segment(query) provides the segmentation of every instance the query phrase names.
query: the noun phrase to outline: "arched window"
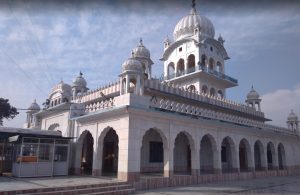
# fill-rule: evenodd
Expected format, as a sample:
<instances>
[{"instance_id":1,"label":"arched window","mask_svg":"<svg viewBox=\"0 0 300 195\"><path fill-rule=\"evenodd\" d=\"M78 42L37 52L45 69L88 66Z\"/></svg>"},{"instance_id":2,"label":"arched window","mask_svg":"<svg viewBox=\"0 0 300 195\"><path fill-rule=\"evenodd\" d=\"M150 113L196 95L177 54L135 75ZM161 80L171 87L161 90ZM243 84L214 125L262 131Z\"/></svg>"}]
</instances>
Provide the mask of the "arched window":
<instances>
[{"instance_id":1,"label":"arched window","mask_svg":"<svg viewBox=\"0 0 300 195\"><path fill-rule=\"evenodd\" d=\"M188 92L189 91L195 92L196 91L196 87L194 85L190 85L188 88Z\"/></svg>"},{"instance_id":2,"label":"arched window","mask_svg":"<svg viewBox=\"0 0 300 195\"><path fill-rule=\"evenodd\" d=\"M203 54L201 57L201 64L200 65L203 70L206 65L207 58L206 55Z\"/></svg>"},{"instance_id":3,"label":"arched window","mask_svg":"<svg viewBox=\"0 0 300 195\"><path fill-rule=\"evenodd\" d=\"M223 69L222 65L218 60L217 65L217 70L219 73L223 73Z\"/></svg>"},{"instance_id":4,"label":"arched window","mask_svg":"<svg viewBox=\"0 0 300 195\"><path fill-rule=\"evenodd\" d=\"M219 98L223 98L223 94L222 90L218 90L217 95Z\"/></svg>"},{"instance_id":5,"label":"arched window","mask_svg":"<svg viewBox=\"0 0 300 195\"><path fill-rule=\"evenodd\" d=\"M214 70L214 67L215 63L213 59L211 58L210 57L209 64L209 70L212 70L210 71Z\"/></svg>"},{"instance_id":6,"label":"arched window","mask_svg":"<svg viewBox=\"0 0 300 195\"><path fill-rule=\"evenodd\" d=\"M53 123L55 124L51 124L48 128L48 130L50 130L55 131L53 130L58 130L59 126L59 124L57 123Z\"/></svg>"},{"instance_id":7,"label":"arched window","mask_svg":"<svg viewBox=\"0 0 300 195\"><path fill-rule=\"evenodd\" d=\"M122 81L122 94L125 94L126 90L126 78L123 78Z\"/></svg>"},{"instance_id":8,"label":"arched window","mask_svg":"<svg viewBox=\"0 0 300 195\"><path fill-rule=\"evenodd\" d=\"M215 89L213 88L210 89L210 94L211 96L215 96Z\"/></svg>"},{"instance_id":9,"label":"arched window","mask_svg":"<svg viewBox=\"0 0 300 195\"><path fill-rule=\"evenodd\" d=\"M209 93L208 92L208 88L205 84L204 86L203 84L201 92L205 94Z\"/></svg>"},{"instance_id":10,"label":"arched window","mask_svg":"<svg viewBox=\"0 0 300 195\"><path fill-rule=\"evenodd\" d=\"M177 76L180 76L184 74L184 60L183 59L179 59L179 61L177 63Z\"/></svg>"},{"instance_id":11,"label":"arched window","mask_svg":"<svg viewBox=\"0 0 300 195\"><path fill-rule=\"evenodd\" d=\"M131 93L135 93L136 91L136 80L134 79L130 79L130 86L129 84L130 87L129 92Z\"/></svg>"},{"instance_id":12,"label":"arched window","mask_svg":"<svg viewBox=\"0 0 300 195\"><path fill-rule=\"evenodd\" d=\"M174 78L175 74L174 76L175 72L175 67L173 62L170 62L168 65L167 69L167 73L168 79Z\"/></svg>"},{"instance_id":13,"label":"arched window","mask_svg":"<svg viewBox=\"0 0 300 195\"><path fill-rule=\"evenodd\" d=\"M195 56L192 54L188 56L188 73L194 72L195 70Z\"/></svg>"}]
</instances>

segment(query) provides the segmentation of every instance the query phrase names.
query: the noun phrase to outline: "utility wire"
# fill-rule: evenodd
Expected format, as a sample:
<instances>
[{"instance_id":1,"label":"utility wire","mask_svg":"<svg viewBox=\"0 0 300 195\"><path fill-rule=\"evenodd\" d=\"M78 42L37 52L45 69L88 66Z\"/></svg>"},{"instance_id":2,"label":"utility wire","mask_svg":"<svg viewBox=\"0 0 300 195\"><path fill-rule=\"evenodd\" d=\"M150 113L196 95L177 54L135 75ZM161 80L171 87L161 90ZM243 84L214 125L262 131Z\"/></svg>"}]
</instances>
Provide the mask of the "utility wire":
<instances>
[{"instance_id":1,"label":"utility wire","mask_svg":"<svg viewBox=\"0 0 300 195\"><path fill-rule=\"evenodd\" d=\"M13 16L15 20L19 25L20 26L22 27L23 26L19 20L14 13L12 4L11 3L13 2L8 2L8 6L12 16ZM29 46L31 52L37 64L40 64L38 59L37 58L37 54L34 50L30 45L31 44L27 45L28 46ZM54 84L50 82L49 77L46 73L46 71L43 71L45 74L47 80L51 88L53 85ZM27 42L30 42L30 40L25 36Z\"/></svg>"},{"instance_id":2,"label":"utility wire","mask_svg":"<svg viewBox=\"0 0 300 195\"><path fill-rule=\"evenodd\" d=\"M45 53L44 55L43 49L39 40L38 36L33 36L35 40L36 41L39 48L42 54L42 56L44 60L44 64L46 65L46 69L48 70L52 84L54 84L54 81L52 73L50 70L49 65L46 60ZM31 18L27 12L28 11L25 11L26 15L29 20L30 24L31 27L33 27L32 19ZM31 28L31 30L32 35L33 34L32 31L33 32ZM25 5L26 4L25 0L24 1ZM28 8L28 3L27 6Z\"/></svg>"},{"instance_id":3,"label":"utility wire","mask_svg":"<svg viewBox=\"0 0 300 195\"><path fill-rule=\"evenodd\" d=\"M32 79L32 76L31 78L18 63L10 56L0 47L0 49L5 56L21 71L34 85L39 91L43 93L48 95L44 90L37 85L36 84Z\"/></svg>"}]
</instances>

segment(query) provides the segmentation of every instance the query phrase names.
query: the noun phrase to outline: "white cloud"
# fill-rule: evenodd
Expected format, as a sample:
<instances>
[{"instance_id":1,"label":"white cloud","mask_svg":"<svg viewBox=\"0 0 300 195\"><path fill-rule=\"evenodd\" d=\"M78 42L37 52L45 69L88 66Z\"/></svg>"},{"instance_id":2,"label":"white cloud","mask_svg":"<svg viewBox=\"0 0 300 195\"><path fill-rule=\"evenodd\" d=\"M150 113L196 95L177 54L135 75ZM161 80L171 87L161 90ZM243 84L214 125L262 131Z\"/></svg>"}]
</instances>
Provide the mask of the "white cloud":
<instances>
[{"instance_id":1,"label":"white cloud","mask_svg":"<svg viewBox=\"0 0 300 195\"><path fill-rule=\"evenodd\" d=\"M287 117L291 110L291 109L295 110L293 111L299 115L300 115L300 85L295 85L297 86L292 89L280 89L273 92L268 93L262 96L262 111L265 112L265 116L268 118L272 119L274 121L270 122L270 123L286 127L286 121Z\"/></svg>"}]
</instances>

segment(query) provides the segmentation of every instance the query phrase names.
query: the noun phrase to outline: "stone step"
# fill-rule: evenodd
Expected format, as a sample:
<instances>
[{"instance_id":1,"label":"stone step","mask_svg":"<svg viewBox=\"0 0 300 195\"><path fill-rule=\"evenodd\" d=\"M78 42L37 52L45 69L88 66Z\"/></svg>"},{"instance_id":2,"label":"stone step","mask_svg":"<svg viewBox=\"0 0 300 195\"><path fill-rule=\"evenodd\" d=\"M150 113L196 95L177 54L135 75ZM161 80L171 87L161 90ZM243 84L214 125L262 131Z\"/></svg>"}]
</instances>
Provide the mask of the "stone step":
<instances>
[{"instance_id":1,"label":"stone step","mask_svg":"<svg viewBox=\"0 0 300 195\"><path fill-rule=\"evenodd\" d=\"M74 195L95 193L109 192L120 191L125 190L132 189L132 186L128 184L124 184L122 185L117 185L98 187L92 187L76 189L68 190L70 189L60 190L55 190L47 192L39 192L23 194L24 195Z\"/></svg>"},{"instance_id":2,"label":"stone step","mask_svg":"<svg viewBox=\"0 0 300 195\"><path fill-rule=\"evenodd\" d=\"M117 190L113 191L99 192L91 193L85 195L129 195L134 193L135 191L135 189L133 188L129 188L131 189Z\"/></svg>"},{"instance_id":3,"label":"stone step","mask_svg":"<svg viewBox=\"0 0 300 195\"><path fill-rule=\"evenodd\" d=\"M30 189L11 191L4 191L0 192L0 195L20 194L25 194L27 195L32 194L36 195L41 194L56 194L54 193L61 194L81 194L78 192L83 191L89 189L93 192L95 189L99 188L99 190L108 191L114 190L127 189L133 187L126 182L119 181L121 182L111 182L95 184L80 185L74 186L51 187L45 188L34 189ZM85 193L89 193L90 192L85 192ZM84 193L80 193L83 194L85 194Z\"/></svg>"}]
</instances>

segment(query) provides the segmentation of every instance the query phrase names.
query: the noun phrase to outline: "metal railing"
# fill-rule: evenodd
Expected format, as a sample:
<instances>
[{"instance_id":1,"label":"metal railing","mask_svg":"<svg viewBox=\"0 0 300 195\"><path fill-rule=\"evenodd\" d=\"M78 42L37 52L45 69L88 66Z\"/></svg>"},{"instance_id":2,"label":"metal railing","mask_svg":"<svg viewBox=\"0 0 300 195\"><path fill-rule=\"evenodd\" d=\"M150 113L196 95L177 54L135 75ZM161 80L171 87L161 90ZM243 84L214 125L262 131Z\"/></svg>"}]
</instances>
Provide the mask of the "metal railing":
<instances>
[{"instance_id":1,"label":"metal railing","mask_svg":"<svg viewBox=\"0 0 300 195\"><path fill-rule=\"evenodd\" d=\"M231 82L235 84L238 84L238 80L231 77L222 73L208 68L204 66L199 65L199 66L188 68L190 69L185 70L177 71L179 72L169 75L165 76L164 79L165 80L169 80L174 78L177 77L188 74L195 72L199 72L201 71L214 76L218 78L226 80Z\"/></svg>"}]
</instances>

